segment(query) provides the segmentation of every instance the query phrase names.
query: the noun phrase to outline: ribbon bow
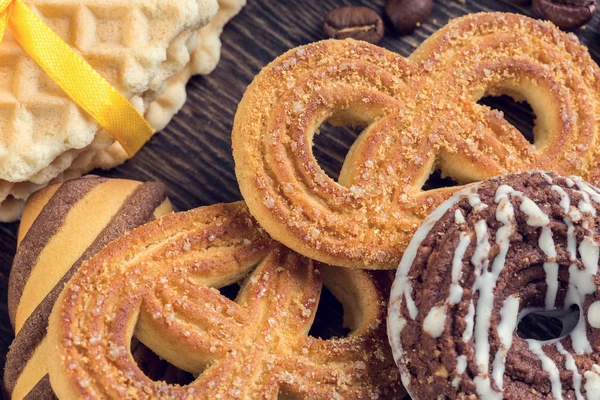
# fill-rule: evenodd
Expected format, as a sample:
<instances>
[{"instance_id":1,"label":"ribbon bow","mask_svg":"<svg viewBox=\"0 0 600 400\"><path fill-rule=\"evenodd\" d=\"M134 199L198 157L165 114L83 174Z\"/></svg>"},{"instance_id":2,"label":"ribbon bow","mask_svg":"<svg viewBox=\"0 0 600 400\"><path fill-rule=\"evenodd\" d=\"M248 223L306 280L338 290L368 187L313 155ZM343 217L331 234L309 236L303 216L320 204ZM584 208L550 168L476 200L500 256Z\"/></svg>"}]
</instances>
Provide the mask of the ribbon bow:
<instances>
[{"instance_id":1,"label":"ribbon bow","mask_svg":"<svg viewBox=\"0 0 600 400\"><path fill-rule=\"evenodd\" d=\"M133 156L153 134L153 130L141 114L114 88L79 55L55 33L21 0L0 0L0 44L7 26L21 47L61 88L75 103L88 113L122 145L129 157Z\"/></svg>"}]
</instances>

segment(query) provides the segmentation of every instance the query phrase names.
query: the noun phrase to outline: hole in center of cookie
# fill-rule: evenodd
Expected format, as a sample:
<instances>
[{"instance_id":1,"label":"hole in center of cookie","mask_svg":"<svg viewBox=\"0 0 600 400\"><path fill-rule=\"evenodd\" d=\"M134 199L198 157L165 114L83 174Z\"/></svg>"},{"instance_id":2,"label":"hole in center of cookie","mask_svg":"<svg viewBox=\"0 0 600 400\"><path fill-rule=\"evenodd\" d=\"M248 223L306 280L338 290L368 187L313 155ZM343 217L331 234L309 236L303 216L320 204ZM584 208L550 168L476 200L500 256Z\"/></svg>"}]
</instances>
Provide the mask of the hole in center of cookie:
<instances>
[{"instance_id":1,"label":"hole in center of cookie","mask_svg":"<svg viewBox=\"0 0 600 400\"><path fill-rule=\"evenodd\" d=\"M548 311L536 309L525 309L521 312L520 321L517 328L518 335L523 338L544 341L561 338L571 333L579 321L580 315L580 310L577 305L573 305L567 309L550 310Z\"/></svg>"},{"instance_id":2,"label":"hole in center of cookie","mask_svg":"<svg viewBox=\"0 0 600 400\"><path fill-rule=\"evenodd\" d=\"M505 95L499 96L486 96L479 100L478 104L484 105L503 113L503 118L521 132L524 137L529 143L534 144L535 140L534 133L535 119L536 117L532 108L527 101L516 101L511 96Z\"/></svg>"},{"instance_id":3,"label":"hole in center of cookie","mask_svg":"<svg viewBox=\"0 0 600 400\"><path fill-rule=\"evenodd\" d=\"M337 181L345 159L350 148L362 131L364 127L356 126L337 126L325 121L313 136L313 154L321 167L329 177Z\"/></svg>"},{"instance_id":4,"label":"hole in center of cookie","mask_svg":"<svg viewBox=\"0 0 600 400\"><path fill-rule=\"evenodd\" d=\"M319 304L313 324L309 332L310 336L326 340L338 337L338 338L347 336L351 329L344 327L343 318L343 306L336 298L331 291L324 287L323 286L320 298Z\"/></svg>"},{"instance_id":5,"label":"hole in center of cookie","mask_svg":"<svg viewBox=\"0 0 600 400\"><path fill-rule=\"evenodd\" d=\"M161 381L165 382L166 384L179 385L183 386L192 383L195 379L193 375L176 367L165 360L162 359L137 339L133 338L131 344L131 352L135 361L140 369L147 377L156 382Z\"/></svg>"},{"instance_id":6,"label":"hole in center of cookie","mask_svg":"<svg viewBox=\"0 0 600 400\"><path fill-rule=\"evenodd\" d=\"M222 295L233 301L235 301L240 290L240 286L237 282L233 284L223 287L222 286L219 290Z\"/></svg>"},{"instance_id":7,"label":"hole in center of cookie","mask_svg":"<svg viewBox=\"0 0 600 400\"><path fill-rule=\"evenodd\" d=\"M422 191L426 191L443 188L450 187L458 186L458 183L450 177L443 177L440 171L436 170L431 174L428 179L422 187Z\"/></svg>"}]
</instances>

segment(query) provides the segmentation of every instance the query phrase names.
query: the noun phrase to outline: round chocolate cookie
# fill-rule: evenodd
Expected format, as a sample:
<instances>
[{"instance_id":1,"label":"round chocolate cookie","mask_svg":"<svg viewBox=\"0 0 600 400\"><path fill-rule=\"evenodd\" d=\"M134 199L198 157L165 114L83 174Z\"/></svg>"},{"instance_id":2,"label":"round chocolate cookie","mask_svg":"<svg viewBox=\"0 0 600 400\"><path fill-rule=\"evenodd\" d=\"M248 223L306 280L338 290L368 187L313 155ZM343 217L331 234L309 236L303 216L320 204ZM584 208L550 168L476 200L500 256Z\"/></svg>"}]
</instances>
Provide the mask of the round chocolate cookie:
<instances>
[{"instance_id":1,"label":"round chocolate cookie","mask_svg":"<svg viewBox=\"0 0 600 400\"><path fill-rule=\"evenodd\" d=\"M435 210L416 232L400 263L392 291L388 319L388 335L404 384L414 400L440 398L451 399L600 399L600 303L599 299L600 191L577 177L563 178L554 173L537 171L504 176L465 188ZM578 309L579 314L571 329L565 329L554 339L544 341L519 336L517 327L522 318L533 311Z\"/></svg>"}]
</instances>

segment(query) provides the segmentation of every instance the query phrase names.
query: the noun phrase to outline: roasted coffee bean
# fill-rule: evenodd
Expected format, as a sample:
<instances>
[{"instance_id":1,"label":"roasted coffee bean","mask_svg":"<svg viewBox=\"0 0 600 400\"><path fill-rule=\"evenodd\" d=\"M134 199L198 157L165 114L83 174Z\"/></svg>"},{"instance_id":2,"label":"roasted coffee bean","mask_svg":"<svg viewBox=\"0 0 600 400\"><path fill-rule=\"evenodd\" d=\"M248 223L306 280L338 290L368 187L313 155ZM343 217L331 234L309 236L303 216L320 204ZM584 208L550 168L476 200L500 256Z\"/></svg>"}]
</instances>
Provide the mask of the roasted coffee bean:
<instances>
[{"instance_id":1,"label":"roasted coffee bean","mask_svg":"<svg viewBox=\"0 0 600 400\"><path fill-rule=\"evenodd\" d=\"M428 18L431 13L433 6L432 0L388 0L388 1L385 7L385 12L397 31L401 34L408 34L412 32L423 22Z\"/></svg>"},{"instance_id":2,"label":"roasted coffee bean","mask_svg":"<svg viewBox=\"0 0 600 400\"><path fill-rule=\"evenodd\" d=\"M533 0L533 11L538 18L549 20L559 27L568 30L580 27L588 23L593 17L597 9L597 0Z\"/></svg>"},{"instance_id":3,"label":"roasted coffee bean","mask_svg":"<svg viewBox=\"0 0 600 400\"><path fill-rule=\"evenodd\" d=\"M334 9L327 14L323 23L323 31L330 37L338 39L352 38L365 41L376 44L381 40L384 34L384 25L380 16L373 10L367 7L353 6L347 6Z\"/></svg>"}]
</instances>

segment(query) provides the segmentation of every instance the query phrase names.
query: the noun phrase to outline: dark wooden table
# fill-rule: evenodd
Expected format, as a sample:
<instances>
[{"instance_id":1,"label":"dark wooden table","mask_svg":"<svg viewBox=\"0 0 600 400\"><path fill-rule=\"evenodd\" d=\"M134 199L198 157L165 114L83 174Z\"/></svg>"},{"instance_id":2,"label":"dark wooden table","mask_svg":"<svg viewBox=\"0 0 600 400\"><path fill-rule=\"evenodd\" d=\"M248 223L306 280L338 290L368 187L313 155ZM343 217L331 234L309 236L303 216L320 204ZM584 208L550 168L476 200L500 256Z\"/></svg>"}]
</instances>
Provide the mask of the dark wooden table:
<instances>
[{"instance_id":1,"label":"dark wooden table","mask_svg":"<svg viewBox=\"0 0 600 400\"><path fill-rule=\"evenodd\" d=\"M341 5L367 5L381 12L386 0L248 0L249 5L227 26L223 35L223 55L219 66L210 76L193 78L188 87L188 101L184 108L164 131L156 135L134 159L109 172L97 171L101 175L142 180L161 180L168 185L173 203L180 210L222 202L229 202L241 199L234 171L230 137L235 111L246 87L263 66L290 48L322 39L321 22L328 10ZM484 0L441 0L435 2L433 14L426 23L411 35L400 37L394 34L391 26L386 25L387 35L380 44L406 57L426 38L452 18L468 13L484 11L503 11L530 14L530 8L520 8L506 1ZM0 225L0 370L3 369L6 353L13 336L6 308L8 279L15 249L18 223ZM356 130L326 127L316 139L315 154L328 174L337 177L346 153L358 134ZM531 129L533 118L528 107L501 99L485 101L489 105L502 109L509 120L527 136ZM587 27L576 32L596 61L600 60L600 37L597 30L599 15ZM338 326L323 323L319 312L314 329L322 335L341 333ZM324 302L327 313L339 314L341 310L327 293Z\"/></svg>"}]
</instances>

